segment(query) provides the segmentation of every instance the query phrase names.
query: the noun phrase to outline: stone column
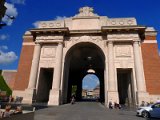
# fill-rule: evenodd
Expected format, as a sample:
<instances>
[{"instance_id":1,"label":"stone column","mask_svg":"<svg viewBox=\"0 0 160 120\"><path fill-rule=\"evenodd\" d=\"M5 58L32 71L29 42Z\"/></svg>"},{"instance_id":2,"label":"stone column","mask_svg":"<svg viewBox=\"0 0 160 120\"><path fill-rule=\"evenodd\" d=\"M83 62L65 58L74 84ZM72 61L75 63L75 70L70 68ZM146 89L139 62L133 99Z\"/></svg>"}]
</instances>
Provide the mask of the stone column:
<instances>
[{"instance_id":1,"label":"stone column","mask_svg":"<svg viewBox=\"0 0 160 120\"><path fill-rule=\"evenodd\" d=\"M108 43L108 102L110 101L115 102L119 102L117 87L115 76L118 76L116 75L115 74L114 58L114 54L113 47L113 43L114 42L110 41Z\"/></svg>"},{"instance_id":2,"label":"stone column","mask_svg":"<svg viewBox=\"0 0 160 120\"><path fill-rule=\"evenodd\" d=\"M60 92L61 94L60 89L61 79L62 65L63 49L63 43L60 42L60 44L59 42L56 50L56 65L54 71L53 79L52 90L50 92L49 103L47 104L54 105L59 105L60 101Z\"/></svg>"},{"instance_id":3,"label":"stone column","mask_svg":"<svg viewBox=\"0 0 160 120\"><path fill-rule=\"evenodd\" d=\"M30 75L28 87L25 91L25 95L24 100L23 98L24 103L32 103L32 100L34 100L34 96L36 88L37 78L38 69L39 65L39 62L41 50L41 45L38 43L36 43L34 50L33 58L32 63Z\"/></svg>"},{"instance_id":4,"label":"stone column","mask_svg":"<svg viewBox=\"0 0 160 120\"><path fill-rule=\"evenodd\" d=\"M134 55L135 72L137 87L137 94L138 104L139 104L144 100L145 102L148 97L148 93L146 91L146 86L144 76L143 65L142 60L142 56L140 50L140 46L138 45L140 45L139 41L134 41L133 45Z\"/></svg>"}]
</instances>

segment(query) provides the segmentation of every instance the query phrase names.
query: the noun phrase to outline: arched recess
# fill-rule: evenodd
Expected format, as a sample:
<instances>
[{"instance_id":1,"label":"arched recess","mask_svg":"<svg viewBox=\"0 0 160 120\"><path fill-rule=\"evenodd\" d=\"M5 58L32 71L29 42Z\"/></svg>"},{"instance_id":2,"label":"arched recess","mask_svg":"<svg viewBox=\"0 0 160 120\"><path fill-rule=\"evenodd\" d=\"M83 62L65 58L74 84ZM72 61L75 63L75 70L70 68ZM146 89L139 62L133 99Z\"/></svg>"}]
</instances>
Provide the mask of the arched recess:
<instances>
[{"instance_id":1,"label":"arched recess","mask_svg":"<svg viewBox=\"0 0 160 120\"><path fill-rule=\"evenodd\" d=\"M87 73L88 69L92 69L95 70L95 74L96 74L100 81L100 99L103 103L104 99L104 76L105 60L105 56L103 52L100 47L93 43L89 42L80 42L71 47L68 51L65 57L64 62L63 76L62 93L62 102L65 103L69 102L71 97L72 91L73 86L76 86L76 93L75 91L76 96L76 100L80 101L82 97L82 80Z\"/></svg>"}]
</instances>

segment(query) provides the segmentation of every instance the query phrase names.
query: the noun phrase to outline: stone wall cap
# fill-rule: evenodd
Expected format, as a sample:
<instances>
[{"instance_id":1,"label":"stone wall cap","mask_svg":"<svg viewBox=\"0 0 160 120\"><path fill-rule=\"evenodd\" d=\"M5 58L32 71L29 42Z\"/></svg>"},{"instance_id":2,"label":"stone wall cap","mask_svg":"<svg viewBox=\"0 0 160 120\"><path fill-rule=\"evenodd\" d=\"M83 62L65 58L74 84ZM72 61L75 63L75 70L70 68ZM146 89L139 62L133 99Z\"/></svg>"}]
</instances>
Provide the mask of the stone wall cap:
<instances>
[{"instance_id":1,"label":"stone wall cap","mask_svg":"<svg viewBox=\"0 0 160 120\"><path fill-rule=\"evenodd\" d=\"M145 35L154 36L156 36L158 32L158 31L155 30L154 27L147 27L145 31Z\"/></svg>"},{"instance_id":2,"label":"stone wall cap","mask_svg":"<svg viewBox=\"0 0 160 120\"><path fill-rule=\"evenodd\" d=\"M13 72L14 73L18 71L16 70L2 70L2 74L6 72Z\"/></svg>"},{"instance_id":3,"label":"stone wall cap","mask_svg":"<svg viewBox=\"0 0 160 120\"><path fill-rule=\"evenodd\" d=\"M31 32L30 31L26 31L24 35L31 35Z\"/></svg>"},{"instance_id":4,"label":"stone wall cap","mask_svg":"<svg viewBox=\"0 0 160 120\"><path fill-rule=\"evenodd\" d=\"M150 31L154 32L152 31L156 32L157 31L153 28L155 27L147 27L145 31L148 31L146 32Z\"/></svg>"}]
</instances>

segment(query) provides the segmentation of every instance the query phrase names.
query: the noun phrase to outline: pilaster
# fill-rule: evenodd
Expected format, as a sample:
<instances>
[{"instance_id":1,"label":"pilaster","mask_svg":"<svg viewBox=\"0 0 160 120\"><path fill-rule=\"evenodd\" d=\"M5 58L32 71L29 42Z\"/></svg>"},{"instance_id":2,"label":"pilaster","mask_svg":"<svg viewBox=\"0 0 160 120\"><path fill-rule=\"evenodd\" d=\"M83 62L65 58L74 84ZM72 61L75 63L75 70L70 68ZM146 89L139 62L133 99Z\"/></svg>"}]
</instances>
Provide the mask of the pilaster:
<instances>
[{"instance_id":1,"label":"pilaster","mask_svg":"<svg viewBox=\"0 0 160 120\"><path fill-rule=\"evenodd\" d=\"M109 41L108 44L108 94L107 92L108 98L108 104L109 102L109 101L116 102L118 103L119 101L118 93L117 88L115 76L115 72L114 59L113 43L113 41Z\"/></svg>"},{"instance_id":2,"label":"pilaster","mask_svg":"<svg viewBox=\"0 0 160 120\"><path fill-rule=\"evenodd\" d=\"M25 96L23 101L27 103L32 103L32 101L34 98L35 93L36 89L37 76L39 64L40 55L41 51L41 45L37 43L35 46L34 50L34 54L32 62L31 70L30 75L28 87L25 91Z\"/></svg>"},{"instance_id":3,"label":"pilaster","mask_svg":"<svg viewBox=\"0 0 160 120\"><path fill-rule=\"evenodd\" d=\"M60 103L60 89L61 79L62 65L63 49L63 43L61 42L59 42L57 47L56 56L56 65L54 71L53 79L52 90L50 92L49 103L47 104L54 105L59 105Z\"/></svg>"},{"instance_id":4,"label":"pilaster","mask_svg":"<svg viewBox=\"0 0 160 120\"><path fill-rule=\"evenodd\" d=\"M133 45L134 55L135 69L135 73L137 85L137 103L140 104L142 100L143 101L147 101L147 100L149 96L149 95L146 91L146 85L144 77L143 65L142 60L142 56L140 52L140 41L136 40L138 41L134 41Z\"/></svg>"}]
</instances>

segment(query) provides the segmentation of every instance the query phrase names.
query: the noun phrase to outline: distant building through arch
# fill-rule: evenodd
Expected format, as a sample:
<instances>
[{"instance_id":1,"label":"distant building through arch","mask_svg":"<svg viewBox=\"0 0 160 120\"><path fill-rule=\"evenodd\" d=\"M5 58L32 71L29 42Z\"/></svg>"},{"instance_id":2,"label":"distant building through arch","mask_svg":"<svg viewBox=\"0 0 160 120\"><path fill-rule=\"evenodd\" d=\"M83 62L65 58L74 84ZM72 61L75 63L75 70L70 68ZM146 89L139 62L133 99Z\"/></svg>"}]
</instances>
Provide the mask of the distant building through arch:
<instances>
[{"instance_id":1,"label":"distant building through arch","mask_svg":"<svg viewBox=\"0 0 160 120\"><path fill-rule=\"evenodd\" d=\"M48 103L48 105L58 105L67 103L71 95L71 85L78 85L76 93L79 101L81 98L82 83L81 81L84 76L87 69L92 66L101 82L100 89L103 101L107 106L109 101L118 102L129 105L136 105L141 103L141 101L153 102L160 97L160 58L158 54L157 42L156 37L157 33L154 28L142 26L138 25L135 18L109 18L105 16L100 16L94 13L93 8L89 7L81 7L78 14L73 17L67 18L63 20L59 20L43 21L39 22L38 28L31 29L26 32L23 37L24 41L23 41L21 54L18 68L15 80L13 95L18 96L23 96L23 103L42 102ZM86 60L91 57L90 61Z\"/></svg>"}]
</instances>

